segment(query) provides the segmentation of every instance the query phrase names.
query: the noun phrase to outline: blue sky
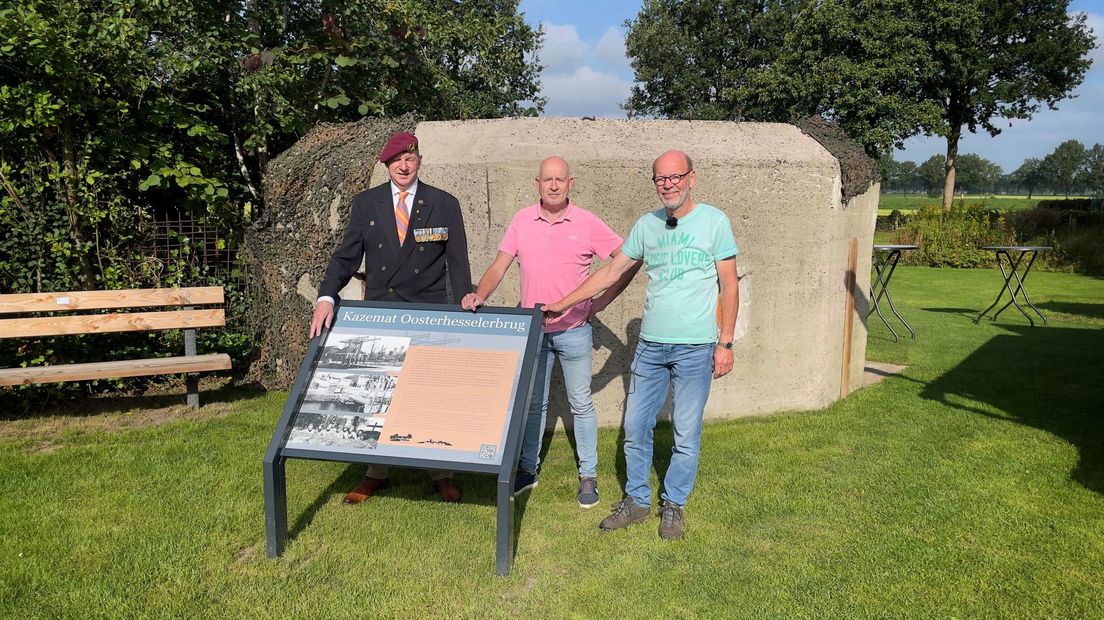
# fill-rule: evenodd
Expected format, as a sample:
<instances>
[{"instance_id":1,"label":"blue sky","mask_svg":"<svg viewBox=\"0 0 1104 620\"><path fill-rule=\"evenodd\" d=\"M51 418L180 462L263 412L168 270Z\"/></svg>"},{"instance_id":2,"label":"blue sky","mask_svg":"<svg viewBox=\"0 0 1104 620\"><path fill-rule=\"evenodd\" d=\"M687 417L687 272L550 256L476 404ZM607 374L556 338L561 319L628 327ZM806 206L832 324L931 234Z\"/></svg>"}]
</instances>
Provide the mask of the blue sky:
<instances>
[{"instance_id":1,"label":"blue sky","mask_svg":"<svg viewBox=\"0 0 1104 620\"><path fill-rule=\"evenodd\" d=\"M545 116L588 116L623 118L625 113L617 106L626 98L633 83L633 73L624 54L624 20L634 18L641 5L639 0L521 0L520 9L529 23L545 25L545 39L541 55L543 96L547 97ZM1006 172L1011 172L1027 157L1044 157L1064 140L1077 139L1089 146L1104 142L1104 49L1104 45L1093 52L1094 63L1082 85L1074 91L1076 97L1059 103L1057 110L1043 110L1030 121L1014 121L995 138L984 132L976 135L967 133L960 144L960 153L976 153L1001 165ZM937 153L945 152L946 144L943 138L921 136L906 141L906 148L895 155L896 159L920 162ZM1074 0L1071 11L1083 11L1089 14L1089 22L1100 42L1104 42L1104 0Z\"/></svg>"}]
</instances>

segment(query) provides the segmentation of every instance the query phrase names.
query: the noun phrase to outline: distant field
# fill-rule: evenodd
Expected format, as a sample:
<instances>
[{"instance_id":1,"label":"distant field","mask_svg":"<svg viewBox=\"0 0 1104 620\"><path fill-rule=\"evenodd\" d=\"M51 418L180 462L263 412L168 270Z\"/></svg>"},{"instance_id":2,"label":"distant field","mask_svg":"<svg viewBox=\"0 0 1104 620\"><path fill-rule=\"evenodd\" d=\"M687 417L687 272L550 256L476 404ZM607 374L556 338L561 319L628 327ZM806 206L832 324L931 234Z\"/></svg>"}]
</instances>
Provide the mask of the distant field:
<instances>
[{"instance_id":1,"label":"distant field","mask_svg":"<svg viewBox=\"0 0 1104 620\"><path fill-rule=\"evenodd\" d=\"M1064 196L1035 195L1030 198L1025 196L1003 195L966 195L954 199L972 205L979 205L1004 211L1028 210L1034 208L1041 199L1064 199ZM902 195L898 194L881 194L879 206L879 215L887 215L893 210L907 211L917 210L924 205L941 205L941 197L929 197L923 194Z\"/></svg>"}]
</instances>

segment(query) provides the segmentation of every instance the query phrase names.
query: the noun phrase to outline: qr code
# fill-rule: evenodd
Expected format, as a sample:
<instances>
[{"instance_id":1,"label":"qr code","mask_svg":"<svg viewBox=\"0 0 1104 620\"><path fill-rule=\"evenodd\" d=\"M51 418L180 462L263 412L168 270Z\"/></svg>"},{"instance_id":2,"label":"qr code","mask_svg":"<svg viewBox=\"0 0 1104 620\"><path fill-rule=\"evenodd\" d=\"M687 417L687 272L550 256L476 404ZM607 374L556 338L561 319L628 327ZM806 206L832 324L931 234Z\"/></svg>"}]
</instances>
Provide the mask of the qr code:
<instances>
[{"instance_id":1,"label":"qr code","mask_svg":"<svg viewBox=\"0 0 1104 620\"><path fill-rule=\"evenodd\" d=\"M479 450L478 458L482 460L492 460L495 458L496 450L496 445L488 444L482 444Z\"/></svg>"}]
</instances>

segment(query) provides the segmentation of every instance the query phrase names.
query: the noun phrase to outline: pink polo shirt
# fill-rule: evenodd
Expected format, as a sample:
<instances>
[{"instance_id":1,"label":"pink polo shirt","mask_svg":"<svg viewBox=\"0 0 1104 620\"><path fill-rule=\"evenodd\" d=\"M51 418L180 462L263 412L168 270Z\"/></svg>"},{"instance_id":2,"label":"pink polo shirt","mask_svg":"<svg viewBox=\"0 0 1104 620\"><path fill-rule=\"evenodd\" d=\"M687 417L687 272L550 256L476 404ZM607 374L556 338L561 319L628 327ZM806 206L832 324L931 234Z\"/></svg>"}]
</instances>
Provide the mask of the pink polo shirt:
<instances>
[{"instance_id":1,"label":"pink polo shirt","mask_svg":"<svg viewBox=\"0 0 1104 620\"><path fill-rule=\"evenodd\" d=\"M621 246L623 239L609 228L599 217L569 202L560 219L551 223L542 216L539 203L522 209L516 213L506 231L498 249L518 259L520 271L521 305L530 309L538 303L554 303L576 289L589 275L593 257L607 259ZM544 332L561 332L586 323L592 301L586 300L565 313L559 320L544 327Z\"/></svg>"}]
</instances>

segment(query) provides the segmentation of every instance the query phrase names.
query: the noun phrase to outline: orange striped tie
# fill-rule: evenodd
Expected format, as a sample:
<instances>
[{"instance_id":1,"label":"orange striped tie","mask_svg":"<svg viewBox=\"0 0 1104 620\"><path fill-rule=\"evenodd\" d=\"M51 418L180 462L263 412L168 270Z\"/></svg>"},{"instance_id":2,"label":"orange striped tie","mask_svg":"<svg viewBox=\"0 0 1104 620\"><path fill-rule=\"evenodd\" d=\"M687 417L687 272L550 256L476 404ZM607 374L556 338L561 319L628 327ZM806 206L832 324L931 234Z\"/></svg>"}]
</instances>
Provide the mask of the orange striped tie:
<instances>
[{"instance_id":1,"label":"orange striped tie","mask_svg":"<svg viewBox=\"0 0 1104 620\"><path fill-rule=\"evenodd\" d=\"M404 243L408 227L408 210L405 201L408 194L406 191L400 191L399 196L399 200L395 208L395 216L397 227L397 232L400 245Z\"/></svg>"}]
</instances>

